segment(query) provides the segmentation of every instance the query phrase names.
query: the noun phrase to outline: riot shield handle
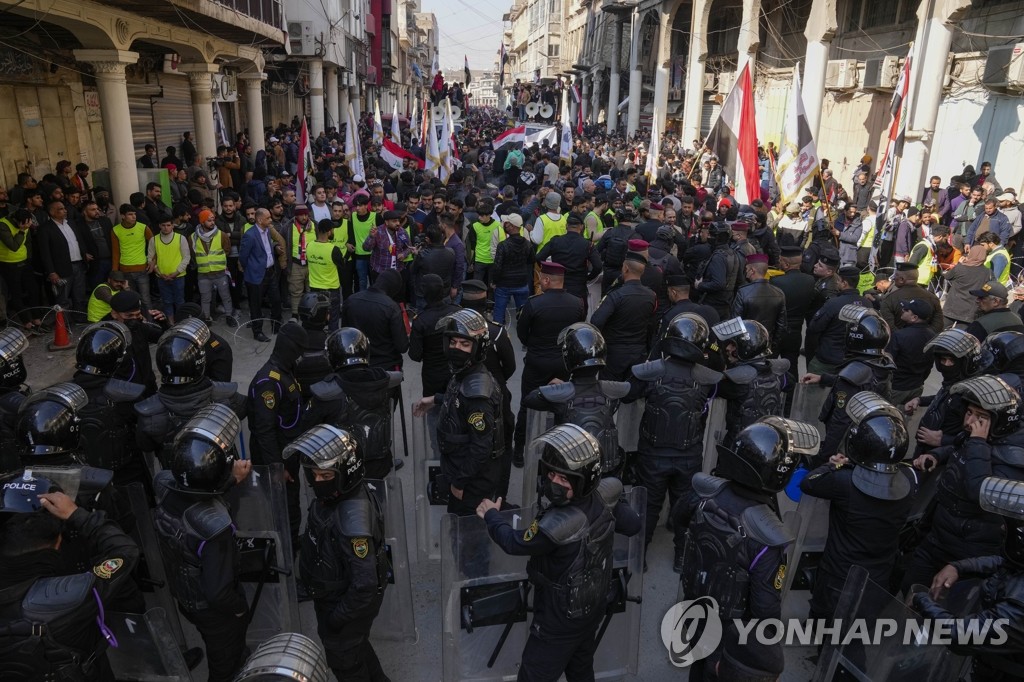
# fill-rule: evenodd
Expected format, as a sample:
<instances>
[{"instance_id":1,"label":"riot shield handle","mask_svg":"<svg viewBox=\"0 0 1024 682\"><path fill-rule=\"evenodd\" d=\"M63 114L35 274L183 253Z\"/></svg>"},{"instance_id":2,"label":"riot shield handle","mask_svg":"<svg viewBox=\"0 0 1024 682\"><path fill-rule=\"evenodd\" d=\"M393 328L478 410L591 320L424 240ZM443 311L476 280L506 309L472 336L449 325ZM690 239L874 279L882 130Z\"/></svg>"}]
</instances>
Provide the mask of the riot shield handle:
<instances>
[{"instance_id":1,"label":"riot shield handle","mask_svg":"<svg viewBox=\"0 0 1024 682\"><path fill-rule=\"evenodd\" d=\"M517 621L510 619L505 625L492 653L488 660L487 667L489 669L493 667L510 633L512 628ZM528 601L528 595L531 587L531 583L523 581L520 585L520 591L522 604L526 605ZM529 607L525 607L527 611L533 611Z\"/></svg>"},{"instance_id":2,"label":"riot shield handle","mask_svg":"<svg viewBox=\"0 0 1024 682\"><path fill-rule=\"evenodd\" d=\"M624 567L614 570L614 575L611 582L612 585L618 584L615 588L615 598L609 601L601 626L596 636L596 645L600 643L614 615L625 611L625 602L641 604L643 600L642 595L630 596L627 590L627 584L630 576L628 570Z\"/></svg>"}]
</instances>

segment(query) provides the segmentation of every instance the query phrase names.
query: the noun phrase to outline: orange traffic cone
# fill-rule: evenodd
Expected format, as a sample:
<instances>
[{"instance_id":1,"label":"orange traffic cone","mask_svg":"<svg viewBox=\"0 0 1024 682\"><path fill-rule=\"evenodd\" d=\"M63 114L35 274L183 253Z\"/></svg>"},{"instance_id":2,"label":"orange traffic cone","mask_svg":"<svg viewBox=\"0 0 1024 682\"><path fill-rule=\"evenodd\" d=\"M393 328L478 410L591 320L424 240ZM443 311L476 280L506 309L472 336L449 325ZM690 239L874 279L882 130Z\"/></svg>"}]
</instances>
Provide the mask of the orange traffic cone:
<instances>
[{"instance_id":1,"label":"orange traffic cone","mask_svg":"<svg viewBox=\"0 0 1024 682\"><path fill-rule=\"evenodd\" d=\"M53 341L48 344L48 350L51 351L72 349L75 346L71 343L69 330L65 318L63 309L59 306L55 306L55 320Z\"/></svg>"}]
</instances>

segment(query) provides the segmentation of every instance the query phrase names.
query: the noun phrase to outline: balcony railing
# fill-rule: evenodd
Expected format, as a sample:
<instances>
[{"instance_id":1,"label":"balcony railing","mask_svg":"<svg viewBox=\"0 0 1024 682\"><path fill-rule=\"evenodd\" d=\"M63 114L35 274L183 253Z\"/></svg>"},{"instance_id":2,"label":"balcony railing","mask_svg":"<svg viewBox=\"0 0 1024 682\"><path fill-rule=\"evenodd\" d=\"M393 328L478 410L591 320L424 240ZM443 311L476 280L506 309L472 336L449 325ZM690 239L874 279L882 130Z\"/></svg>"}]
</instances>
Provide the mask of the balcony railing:
<instances>
[{"instance_id":1,"label":"balcony railing","mask_svg":"<svg viewBox=\"0 0 1024 682\"><path fill-rule=\"evenodd\" d=\"M269 25L280 28L284 25L283 0L212 0L216 3Z\"/></svg>"}]
</instances>

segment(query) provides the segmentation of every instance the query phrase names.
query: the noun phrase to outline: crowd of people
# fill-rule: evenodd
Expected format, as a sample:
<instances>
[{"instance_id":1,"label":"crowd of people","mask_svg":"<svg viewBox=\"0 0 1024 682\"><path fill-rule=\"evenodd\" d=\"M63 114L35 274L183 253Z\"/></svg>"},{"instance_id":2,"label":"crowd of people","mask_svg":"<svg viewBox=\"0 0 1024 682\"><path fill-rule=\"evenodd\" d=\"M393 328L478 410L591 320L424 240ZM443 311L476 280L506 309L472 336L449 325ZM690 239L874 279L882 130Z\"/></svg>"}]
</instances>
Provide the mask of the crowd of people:
<instances>
[{"instance_id":1,"label":"crowd of people","mask_svg":"<svg viewBox=\"0 0 1024 682\"><path fill-rule=\"evenodd\" d=\"M744 205L734 199L728 170L712 151L665 136L656 173L646 177L644 142L586 127L566 161L555 147L492 144L511 123L502 112L476 107L456 136L459 164L445 184L411 159L393 169L372 145L372 120L358 122L366 171L354 174L339 148L340 130L318 131L313 141L315 182L297 187L299 121L265 131L266 149L254 155L245 132L209 160L198 157L189 133L159 161L151 144L139 165L170 170L171 200L156 181L118 206L105 188L90 186L88 166L64 163L38 183L27 173L0 195L0 261L9 327L0 336L4 472L0 559L5 617L35 623L25 593L60 576L86 571L104 601L141 613L135 584L139 554L117 488L142 482L153 507L164 561L181 572L170 588L182 614L202 635L211 680L230 680L244 662L249 607L239 586L229 495L254 466L284 466L290 532L305 596L313 600L327 663L340 680L388 680L368 638L388 583L382 512L365 483L397 469L390 434L406 357L417 364L423 391L411 414L429 418L442 471L434 486L452 515L481 517L502 551L529 556L535 591L533 625L521 664L520 680L588 679L608 594L613 532L653 540L667 503L676 570L686 598L715 597L725 619L781 618L788 535L776 499L790 484L831 503L826 548L811 589L810 617L833 617L850 567L859 566L893 594L921 585L913 606L931 617L946 615L939 596L961 576L984 575L982 621L1004 613L1014 625L1009 645L975 649L973 680L1020 679L1024 462L1020 462L1024 332L1015 289L1023 246L1015 191L996 182L991 164L963 168L947 185L936 175L917 197L879 197L867 156L845 188L827 166L798 202L780 204L771 177L775 149L762 148L762 196ZM0 662L26 679L76 669L87 679L109 679L92 595L67 603L65 627L35 649L0 646ZM27 334L49 331L52 304L65 309L78 330L76 374L67 382L25 395ZM705 680L775 680L786 670L781 644L740 644L736 627L727 624L722 645L690 671ZM524 536L504 516L512 472L537 451L539 516ZM221 323L274 346L243 396L235 390L231 344L213 330ZM34 468L82 464L110 472L69 497ZM724 436L709 467L706 422L714 399L726 401ZM556 426L531 444L529 422L534 411L554 413ZM634 510L619 500L625 483L646 488L646 509ZM910 517L930 477L937 490L924 520ZM247 420L249 460L239 459L232 443ZM621 405L642 404L638 424L615 419ZM423 141L406 129L402 145L423 159ZM813 412L793 396L823 386ZM298 495L304 477L314 500L303 516ZM917 411L925 412L915 433L906 424ZM941 386L925 395L934 368ZM519 402L508 386L519 371Z\"/></svg>"}]
</instances>

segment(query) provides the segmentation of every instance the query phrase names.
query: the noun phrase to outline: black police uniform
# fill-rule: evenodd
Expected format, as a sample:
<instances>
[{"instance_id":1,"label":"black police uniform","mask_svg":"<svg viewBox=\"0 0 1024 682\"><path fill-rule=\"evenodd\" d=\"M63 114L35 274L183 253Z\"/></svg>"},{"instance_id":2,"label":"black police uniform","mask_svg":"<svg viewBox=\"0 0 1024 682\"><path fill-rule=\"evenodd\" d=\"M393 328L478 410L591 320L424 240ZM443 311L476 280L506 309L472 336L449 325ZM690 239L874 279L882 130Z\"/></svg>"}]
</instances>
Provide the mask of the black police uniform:
<instances>
[{"instance_id":1,"label":"black police uniform","mask_svg":"<svg viewBox=\"0 0 1024 682\"><path fill-rule=\"evenodd\" d=\"M801 258L800 271L811 276L815 265L823 256L830 256L839 261L839 255L835 240L826 224L822 222L823 229L814 229L811 243L806 248Z\"/></svg>"},{"instance_id":2,"label":"black police uniform","mask_svg":"<svg viewBox=\"0 0 1024 682\"><path fill-rule=\"evenodd\" d=\"M549 289L543 293L530 297L519 314L516 331L519 339L526 347L521 383L521 396L529 395L535 389L555 378L566 379L568 375L558 344L558 337L563 329L574 323L584 321L586 314L582 300L563 289ZM521 456L525 449L526 419L526 409L520 405L515 428L515 456Z\"/></svg>"},{"instance_id":3,"label":"black police uniform","mask_svg":"<svg viewBox=\"0 0 1024 682\"><path fill-rule=\"evenodd\" d=\"M247 397L247 409L250 432L251 459L256 466L283 463L292 480L286 482L289 520L293 542L292 546L297 547L301 515L298 477L299 465L297 457L282 459L283 449L293 438L301 433L302 421L302 408L301 389L292 372L303 347L305 332L297 324L282 325L270 358L252 378Z\"/></svg>"},{"instance_id":4,"label":"black police uniform","mask_svg":"<svg viewBox=\"0 0 1024 682\"><path fill-rule=\"evenodd\" d=\"M157 392L157 385L156 376L150 351L150 344L157 343L164 329L155 323L142 320L132 320L125 323L131 333L131 343L129 353L130 361L123 362L114 375L114 378L140 384L146 387L145 395L150 396Z\"/></svg>"},{"instance_id":5,"label":"black police uniform","mask_svg":"<svg viewBox=\"0 0 1024 682\"><path fill-rule=\"evenodd\" d=\"M732 316L760 322L768 332L771 340L771 348L775 348L777 341L788 331L788 313L785 294L767 280L756 280L738 287L732 306Z\"/></svg>"},{"instance_id":6,"label":"black police uniform","mask_svg":"<svg viewBox=\"0 0 1024 682\"><path fill-rule=\"evenodd\" d=\"M226 404L241 418L245 417L247 410L245 399L237 391L237 384L214 382L205 377L192 384L162 384L158 392L134 406L138 422L136 437L138 445L143 451L152 452L161 457L170 447L180 428L203 407L215 402Z\"/></svg>"},{"instance_id":7,"label":"black police uniform","mask_svg":"<svg viewBox=\"0 0 1024 682\"><path fill-rule=\"evenodd\" d=\"M342 326L353 327L363 332L370 339L370 365L388 370L400 370L403 364L403 354L408 350L409 342L401 309L395 300L404 290L401 276L397 271L389 270L381 273L373 285L366 290L357 293L346 299L342 308Z\"/></svg>"},{"instance_id":8,"label":"black police uniform","mask_svg":"<svg viewBox=\"0 0 1024 682\"><path fill-rule=\"evenodd\" d=\"M214 382L231 382L233 369L233 352L229 343L222 337L211 330L209 340L205 343L206 359L206 376Z\"/></svg>"},{"instance_id":9,"label":"black police uniform","mask_svg":"<svg viewBox=\"0 0 1024 682\"><path fill-rule=\"evenodd\" d=\"M1019 430L1009 436L987 440L967 436L962 427L953 445L936 448L931 453L944 468L939 476L937 489L931 511L930 528L910 560L902 582L904 590L915 584L931 585L932 577L948 563L969 558L999 554L1003 535L1002 516L982 510L978 500L980 486L985 477L994 476L1015 480L1024 480L1024 430Z\"/></svg>"},{"instance_id":10,"label":"black police uniform","mask_svg":"<svg viewBox=\"0 0 1024 682\"><path fill-rule=\"evenodd\" d=\"M847 404L850 398L862 391L871 391L887 399L891 391L891 377L894 366L890 357L884 356L866 356L849 359L839 366L836 374L828 373L821 375L821 385L832 387L817 418L825 425L826 431L818 453L812 460L813 466L817 467L827 462L832 455L836 454L851 421L846 409Z\"/></svg>"},{"instance_id":11,"label":"black police uniform","mask_svg":"<svg viewBox=\"0 0 1024 682\"><path fill-rule=\"evenodd\" d=\"M811 317L811 305L813 298L814 277L794 269L771 278L771 284L783 292L786 306L786 329L784 333L773 337L773 348L778 352L780 357L790 361L790 377L795 380L798 370L799 353L802 343L804 321Z\"/></svg>"},{"instance_id":12,"label":"black police uniform","mask_svg":"<svg viewBox=\"0 0 1024 682\"><path fill-rule=\"evenodd\" d=\"M714 307L721 320L730 317L732 304L736 289L743 283L743 265L741 256L727 244L721 244L716 247L698 275L702 281L695 288L699 296L698 302Z\"/></svg>"},{"instance_id":13,"label":"black police uniform","mask_svg":"<svg viewBox=\"0 0 1024 682\"><path fill-rule=\"evenodd\" d=\"M664 311L659 327L653 337L651 357L655 359L660 356L658 342L664 334L671 320L680 314L688 312L696 314L704 320L710 328L721 321L717 312L713 307L695 302L689 299L677 301Z\"/></svg>"},{"instance_id":14,"label":"black police uniform","mask_svg":"<svg viewBox=\"0 0 1024 682\"><path fill-rule=\"evenodd\" d=\"M69 574L58 553L47 548L13 556L0 556L0 624L11 626L26 624L45 629L47 638L31 637L9 631L0 640L0 661L6 678L24 680L64 679L88 682L113 679L105 653L108 643L97 622L105 606L121 601L125 588L133 585L131 575L139 561L139 550L135 542L101 512L91 512L80 506L64 523L63 533L73 532L80 538L90 564L82 573Z\"/></svg>"},{"instance_id":15,"label":"black police uniform","mask_svg":"<svg viewBox=\"0 0 1024 682\"><path fill-rule=\"evenodd\" d=\"M785 359L759 359L740 362L724 371L723 379L718 385L717 396L727 400L725 443L734 442L739 431L766 416L782 416L784 409L784 392L787 387L789 364Z\"/></svg>"},{"instance_id":16,"label":"black police uniform","mask_svg":"<svg viewBox=\"0 0 1024 682\"><path fill-rule=\"evenodd\" d=\"M503 435L515 433L515 417L511 409L511 392L508 387L508 381L516 370L516 359L510 336L505 326L488 320L489 341L484 360L484 365L501 388L502 396L501 418L503 423ZM504 498L507 494L511 473L513 449L505 446L501 466L501 477L497 495Z\"/></svg>"},{"instance_id":17,"label":"black police uniform","mask_svg":"<svg viewBox=\"0 0 1024 682\"><path fill-rule=\"evenodd\" d=\"M449 491L448 512L464 516L473 515L482 498L494 499L501 483L501 473L505 444L502 414L502 390L481 361L459 372L451 378L444 394L435 394L434 404L440 407L437 425L438 446L441 454L441 466L443 477L448 485L462 491L462 500L458 499Z\"/></svg>"},{"instance_id":18,"label":"black police uniform","mask_svg":"<svg viewBox=\"0 0 1024 682\"><path fill-rule=\"evenodd\" d=\"M555 424L571 423L582 427L598 441L601 451L601 469L604 476L616 476L623 462L617 426L613 418L620 402L630 391L630 384L626 382L600 380L597 373L574 373L570 381L542 386L523 399L523 404L530 409L552 412L555 416Z\"/></svg>"},{"instance_id":19,"label":"black police uniform","mask_svg":"<svg viewBox=\"0 0 1024 682\"><path fill-rule=\"evenodd\" d=\"M651 542L667 492L671 507L691 493L691 478L701 470L704 448L703 441L706 413L716 385L723 375L703 366L667 356L663 359L637 365L632 368L631 391L625 402L645 397L645 407L640 426L636 467L638 475L647 492L647 507L646 544ZM685 526L676 525L674 532L677 550L681 550L685 541Z\"/></svg>"},{"instance_id":20,"label":"black police uniform","mask_svg":"<svg viewBox=\"0 0 1024 682\"><path fill-rule=\"evenodd\" d=\"M602 261L604 272L602 282L602 295L606 295L611 286L620 273L623 262L628 251L628 242L633 233L633 226L624 224L620 224L605 230L598 243L596 249Z\"/></svg>"},{"instance_id":21,"label":"black police uniform","mask_svg":"<svg viewBox=\"0 0 1024 682\"><path fill-rule=\"evenodd\" d=\"M848 324L838 318L839 311L846 305L855 303L871 308L870 303L854 289L847 289L840 292L814 313L808 321L805 345L805 356L808 361L816 357L826 366L837 366L843 361Z\"/></svg>"},{"instance_id":22,"label":"black police uniform","mask_svg":"<svg viewBox=\"0 0 1024 682\"><path fill-rule=\"evenodd\" d=\"M330 503L315 498L308 509L306 529L301 538L302 548L300 559L301 580L313 600L319 635L325 649L327 663L339 680L379 682L388 680L369 640L370 629L382 603L390 569L384 534L384 514L375 498L362 483L350 493Z\"/></svg>"},{"instance_id":23,"label":"black police uniform","mask_svg":"<svg viewBox=\"0 0 1024 682\"><path fill-rule=\"evenodd\" d=\"M249 608L239 580L239 555L234 536L234 524L229 507L219 495L193 495L175 490L173 474L167 469L158 473L154 480L157 504L154 513L154 521L169 582L169 588L183 614L199 631L204 641L210 680L230 680L244 662Z\"/></svg>"},{"instance_id":24,"label":"black police uniform","mask_svg":"<svg viewBox=\"0 0 1024 682\"><path fill-rule=\"evenodd\" d=\"M78 412L82 456L88 465L113 471L115 485L127 485L134 482L139 482L151 492L151 476L136 440L137 418L134 408L136 401L140 400L145 390L144 386L77 370L71 380L86 392L90 402Z\"/></svg>"},{"instance_id":25,"label":"black police uniform","mask_svg":"<svg viewBox=\"0 0 1024 682\"><path fill-rule=\"evenodd\" d=\"M422 395L427 396L444 391L451 376L451 372L444 351L443 331L436 329L438 322L447 315L460 309L458 305L441 301L428 304L412 321L409 342L409 356L412 361L421 363Z\"/></svg>"},{"instance_id":26,"label":"black police uniform","mask_svg":"<svg viewBox=\"0 0 1024 682\"><path fill-rule=\"evenodd\" d=\"M659 239L650 244L648 251L649 256L648 267L657 269L662 273L662 279L661 286L655 289L658 303L656 311L656 317L659 324L663 321L664 316L672 304L668 297L668 290L667 279L671 276L683 275L683 269L678 259L670 253L671 244L667 243L663 240Z\"/></svg>"},{"instance_id":27,"label":"black police uniform","mask_svg":"<svg viewBox=\"0 0 1024 682\"><path fill-rule=\"evenodd\" d=\"M327 334L324 329L324 325L304 320L301 325L306 332L307 339L303 346L303 351L297 362L293 373L296 380L299 383L303 401L309 401L312 396L311 387L315 384L326 379L333 371L326 354L325 347Z\"/></svg>"},{"instance_id":28,"label":"black police uniform","mask_svg":"<svg viewBox=\"0 0 1024 682\"><path fill-rule=\"evenodd\" d=\"M19 408L26 396L14 389L0 393L0 474L15 470L20 468L19 448L15 432L15 426Z\"/></svg>"},{"instance_id":29,"label":"black police uniform","mask_svg":"<svg viewBox=\"0 0 1024 682\"><path fill-rule=\"evenodd\" d=\"M731 620L781 619L781 593L786 567L785 546L793 539L773 510L774 496L727 480L698 472L693 478L694 494L681 505L674 520L689 535L680 578L687 600L706 595L718 601L720 615L725 625L724 638L733 637L737 631ZM718 656L718 651L709 658L699 661L691 668L690 680L717 679L711 674Z\"/></svg>"},{"instance_id":30,"label":"black police uniform","mask_svg":"<svg viewBox=\"0 0 1024 682\"><path fill-rule=\"evenodd\" d=\"M607 380L622 381L629 376L630 368L644 360L648 353L648 335L657 304L657 298L655 292L637 280L630 280L608 293L592 316L590 322L602 332L608 347L606 368L603 373Z\"/></svg>"},{"instance_id":31,"label":"black police uniform","mask_svg":"<svg viewBox=\"0 0 1024 682\"><path fill-rule=\"evenodd\" d=\"M570 231L554 237L537 253L537 262L549 260L562 265L565 269L565 279L564 286L566 291L581 298L586 306L589 295L587 283L602 272L602 263L599 253L593 246L592 242L578 232Z\"/></svg>"},{"instance_id":32,"label":"black police uniform","mask_svg":"<svg viewBox=\"0 0 1024 682\"><path fill-rule=\"evenodd\" d=\"M924 321L893 330L888 349L892 356L896 367L892 380L892 402L900 408L910 400L921 395L924 383L930 374L933 364L933 355L931 351L924 351L926 344L937 335Z\"/></svg>"},{"instance_id":33,"label":"black police uniform","mask_svg":"<svg viewBox=\"0 0 1024 682\"><path fill-rule=\"evenodd\" d=\"M593 679L593 658L597 646L596 631L606 611L612 564L614 533L630 536L637 534L641 526L639 516L621 500L622 485L616 478L605 478L600 482L594 492L564 506L555 506L543 511L523 534L515 530L493 509L484 516L491 537L506 554L530 557L527 568L529 577L535 588L530 636L523 653L519 680L557 680L563 672L569 680ZM588 569L594 576L578 589L569 589Z\"/></svg>"},{"instance_id":34,"label":"black police uniform","mask_svg":"<svg viewBox=\"0 0 1024 682\"><path fill-rule=\"evenodd\" d=\"M860 566L867 570L872 581L879 585L888 587L900 544L900 533L912 509L918 484L918 476L912 467L901 465L895 476L905 477L910 491L907 496L897 500L889 500L867 495L853 483L853 466L827 463L810 472L801 482L801 492L829 501L827 541L815 574L809 617L827 619L833 616L849 570L853 566Z\"/></svg>"}]
</instances>

